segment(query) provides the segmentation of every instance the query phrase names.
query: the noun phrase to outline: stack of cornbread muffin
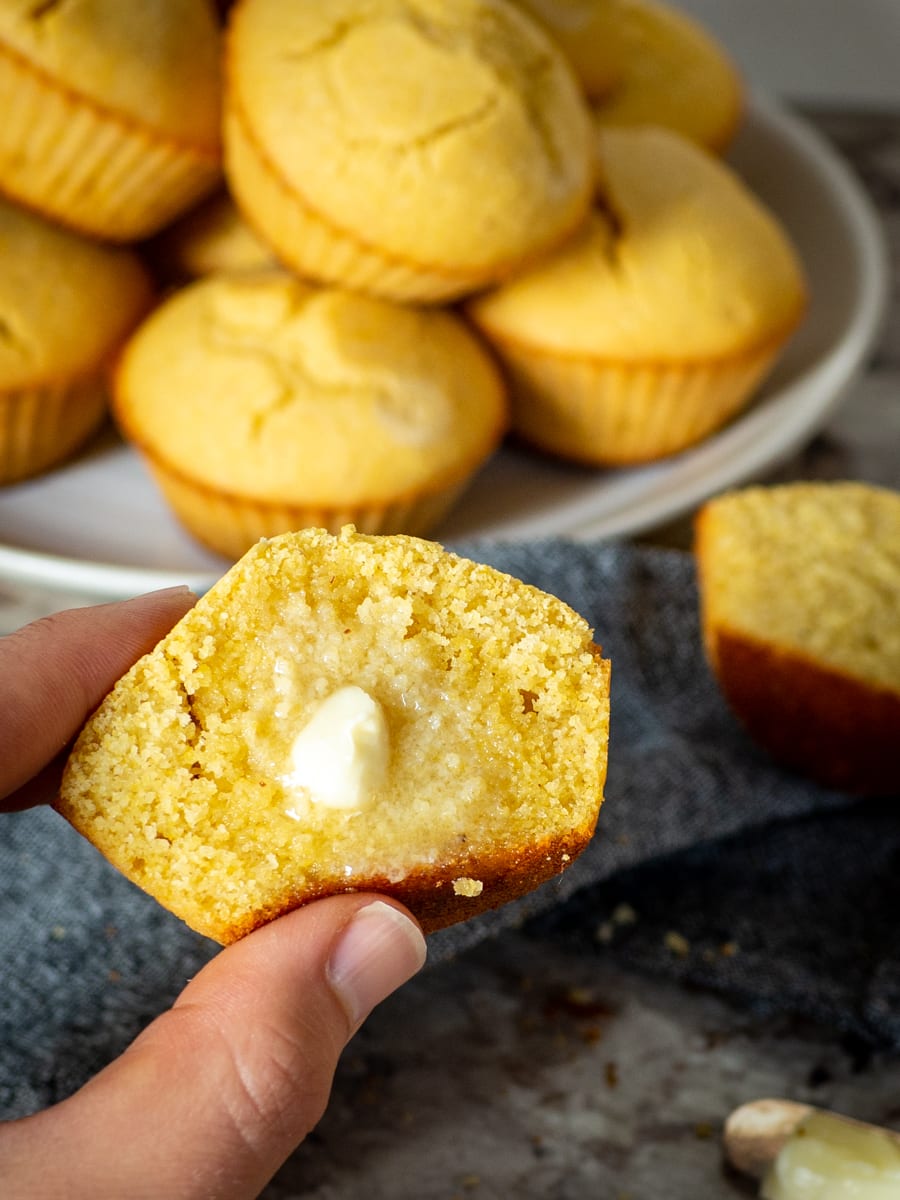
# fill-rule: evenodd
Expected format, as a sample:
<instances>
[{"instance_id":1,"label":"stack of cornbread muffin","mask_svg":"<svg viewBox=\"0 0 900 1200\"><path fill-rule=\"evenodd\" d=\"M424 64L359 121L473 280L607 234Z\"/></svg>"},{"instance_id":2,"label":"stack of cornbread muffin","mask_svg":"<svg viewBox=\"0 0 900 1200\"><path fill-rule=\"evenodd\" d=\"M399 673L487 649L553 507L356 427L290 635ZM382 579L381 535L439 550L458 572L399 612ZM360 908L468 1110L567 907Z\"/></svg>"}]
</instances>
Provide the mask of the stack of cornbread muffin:
<instances>
[{"instance_id":1,"label":"stack of cornbread muffin","mask_svg":"<svg viewBox=\"0 0 900 1200\"><path fill-rule=\"evenodd\" d=\"M807 296L799 259L777 220L718 157L741 122L742 84L723 50L696 24L656 0L248 0L217 6L204 0L72 1L0 0L0 89L8 115L0 134L0 436L0 482L10 483L55 466L75 453L102 419L109 380L114 421L143 459L183 526L206 545L234 559L261 537L307 526L421 534L431 530L509 432L544 454L598 468L651 461L695 445L742 411L802 317Z\"/></svg>"}]
</instances>

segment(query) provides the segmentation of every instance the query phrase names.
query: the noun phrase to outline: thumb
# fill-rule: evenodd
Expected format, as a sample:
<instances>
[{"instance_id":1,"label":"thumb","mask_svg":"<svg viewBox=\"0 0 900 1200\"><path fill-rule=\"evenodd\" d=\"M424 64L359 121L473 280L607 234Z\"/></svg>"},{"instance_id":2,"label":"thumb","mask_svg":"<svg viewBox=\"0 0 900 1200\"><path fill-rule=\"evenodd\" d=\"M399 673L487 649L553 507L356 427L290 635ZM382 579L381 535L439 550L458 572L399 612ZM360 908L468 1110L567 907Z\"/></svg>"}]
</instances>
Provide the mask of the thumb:
<instances>
[{"instance_id":1,"label":"thumb","mask_svg":"<svg viewBox=\"0 0 900 1200\"><path fill-rule=\"evenodd\" d=\"M123 1055L71 1098L44 1112L0 1128L0 1160L15 1197L48 1199L71 1197L189 1200L252 1200L323 1114L340 1051L370 1010L423 965L426 947L420 929L404 910L373 895L347 895L319 901L284 916L224 950L194 978L170 1010L149 1025Z\"/></svg>"}]
</instances>

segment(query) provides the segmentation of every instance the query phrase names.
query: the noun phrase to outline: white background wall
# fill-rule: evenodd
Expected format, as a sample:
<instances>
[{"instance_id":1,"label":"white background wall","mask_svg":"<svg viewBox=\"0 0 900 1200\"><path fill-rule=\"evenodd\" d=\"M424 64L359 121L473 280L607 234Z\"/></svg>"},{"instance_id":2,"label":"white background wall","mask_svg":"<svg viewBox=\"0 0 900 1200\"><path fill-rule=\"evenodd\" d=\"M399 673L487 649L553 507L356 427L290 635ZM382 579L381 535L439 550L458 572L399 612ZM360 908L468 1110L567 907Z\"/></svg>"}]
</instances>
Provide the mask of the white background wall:
<instances>
[{"instance_id":1,"label":"white background wall","mask_svg":"<svg viewBox=\"0 0 900 1200\"><path fill-rule=\"evenodd\" d=\"M851 103L858 106L900 106L900 0L673 0L679 7L697 17L723 40L751 80L763 89L798 100Z\"/></svg>"}]
</instances>

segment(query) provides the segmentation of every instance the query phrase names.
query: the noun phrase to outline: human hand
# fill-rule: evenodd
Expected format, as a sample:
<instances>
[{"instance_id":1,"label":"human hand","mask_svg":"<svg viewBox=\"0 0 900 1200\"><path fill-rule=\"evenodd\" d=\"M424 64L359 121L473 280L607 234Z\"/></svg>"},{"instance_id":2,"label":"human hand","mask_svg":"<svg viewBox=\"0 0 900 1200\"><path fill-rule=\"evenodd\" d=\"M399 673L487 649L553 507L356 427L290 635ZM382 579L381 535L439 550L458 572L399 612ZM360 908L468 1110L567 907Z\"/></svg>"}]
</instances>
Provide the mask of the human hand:
<instances>
[{"instance_id":1,"label":"human hand","mask_svg":"<svg viewBox=\"0 0 900 1200\"><path fill-rule=\"evenodd\" d=\"M422 966L426 947L419 928L402 908L373 895L354 894L321 900L278 919L221 952L191 981L172 1008L149 1025L123 1055L70 1098L36 1115L0 1125L0 1192L12 1200L122 1200L251 1200L322 1115L340 1052L371 1009ZM194 602L189 590L175 589L124 602L62 612L0 639L0 808L9 811L53 799L69 742L118 677L159 640Z\"/></svg>"}]
</instances>

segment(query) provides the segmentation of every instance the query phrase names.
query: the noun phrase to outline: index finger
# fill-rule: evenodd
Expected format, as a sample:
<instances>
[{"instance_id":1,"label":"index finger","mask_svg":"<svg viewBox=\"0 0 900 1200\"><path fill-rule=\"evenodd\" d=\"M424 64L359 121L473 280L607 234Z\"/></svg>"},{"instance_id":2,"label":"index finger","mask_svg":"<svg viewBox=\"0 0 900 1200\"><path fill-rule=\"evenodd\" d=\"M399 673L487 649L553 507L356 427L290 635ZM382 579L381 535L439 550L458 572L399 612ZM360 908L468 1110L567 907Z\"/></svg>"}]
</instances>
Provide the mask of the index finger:
<instances>
[{"instance_id":1,"label":"index finger","mask_svg":"<svg viewBox=\"0 0 900 1200\"><path fill-rule=\"evenodd\" d=\"M0 809L12 811L51 796L58 778L56 759L117 680L189 610L196 598L187 587L181 587L148 594L131 600L63 611L41 619L0 639Z\"/></svg>"}]
</instances>

